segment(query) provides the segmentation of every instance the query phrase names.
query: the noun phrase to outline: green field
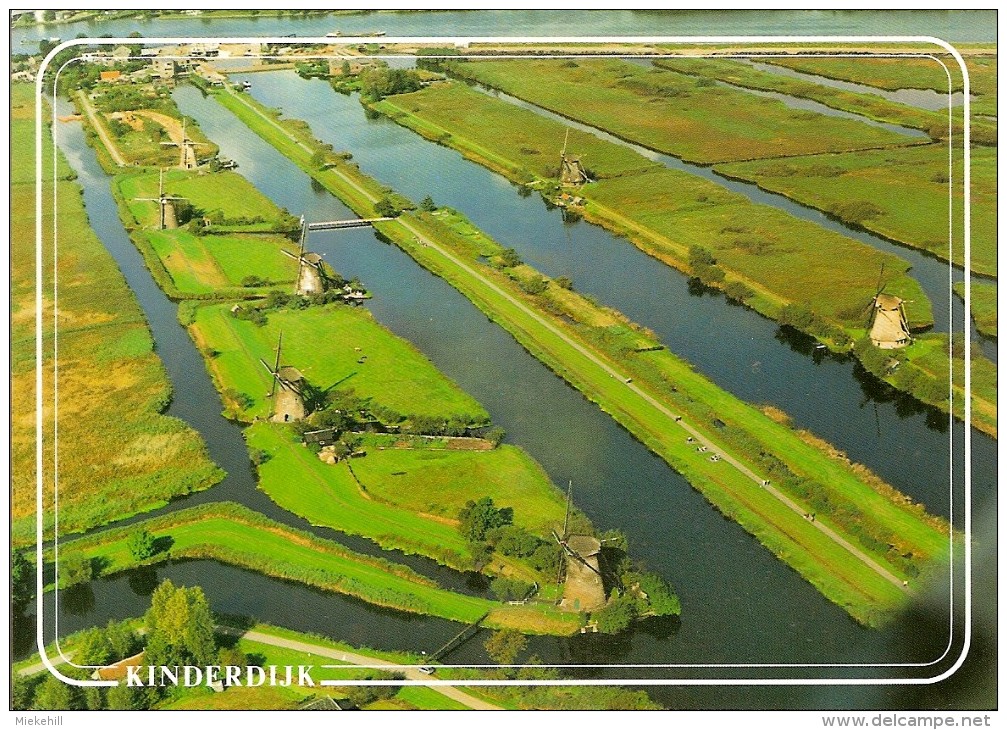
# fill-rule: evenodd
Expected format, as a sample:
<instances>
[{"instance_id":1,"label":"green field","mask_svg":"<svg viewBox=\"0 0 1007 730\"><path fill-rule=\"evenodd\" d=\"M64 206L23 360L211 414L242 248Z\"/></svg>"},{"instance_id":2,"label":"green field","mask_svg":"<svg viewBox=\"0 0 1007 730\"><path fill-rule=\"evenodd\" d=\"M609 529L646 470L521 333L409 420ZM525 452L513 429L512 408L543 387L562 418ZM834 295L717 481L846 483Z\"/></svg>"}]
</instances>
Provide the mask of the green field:
<instances>
[{"instance_id":1,"label":"green field","mask_svg":"<svg viewBox=\"0 0 1007 730\"><path fill-rule=\"evenodd\" d=\"M724 175L756 183L761 187L784 195L802 204L822 210L850 225L862 228L892 240L925 250L940 258L964 267L963 253L962 186L963 155L957 149L949 175L949 151L947 145L937 144L910 148L811 156L720 165L714 168ZM971 150L971 176L972 234L971 267L973 271L995 276L997 272L997 149L977 147ZM953 246L949 252L949 191L953 193L955 209L954 224L950 231Z\"/></svg>"},{"instance_id":2,"label":"green field","mask_svg":"<svg viewBox=\"0 0 1007 730\"><path fill-rule=\"evenodd\" d=\"M687 161L706 164L766 157L841 151L912 143L911 138L860 122L790 108L778 100L765 98L665 69L649 68L619 60L521 60L450 63L450 72L496 88L560 114L610 132L618 136Z\"/></svg>"},{"instance_id":3,"label":"green field","mask_svg":"<svg viewBox=\"0 0 1007 730\"><path fill-rule=\"evenodd\" d=\"M932 324L931 305L917 282L905 274L910 266L900 259L771 208L750 203L746 198L693 175L656 165L637 155L640 164L635 174L623 174L583 186L577 193L587 199L583 211L586 217L628 237L647 252L676 267L689 270L689 246L702 246L713 253L729 279L743 282L756 293L748 304L775 318L784 304L801 302L820 315L849 327L861 325L861 313L876 291L877 275L884 263L890 290L913 302L909 314L913 327ZM491 166L505 174L522 163L512 155L524 145L544 145L543 138L562 139L565 125L456 84L439 84L419 92L385 99L375 107L406 126L485 162L485 151L509 164ZM636 155L620 145L597 140L599 151L611 146ZM493 118L492 134L478 120ZM500 127L511 131L506 135L499 134Z\"/></svg>"},{"instance_id":4,"label":"green field","mask_svg":"<svg viewBox=\"0 0 1007 730\"><path fill-rule=\"evenodd\" d=\"M673 69L709 82L721 81L747 88L781 93L796 97L809 99L839 110L856 114L878 121L921 130L934 139L946 139L948 135L948 114L944 111L930 111L888 100L876 94L847 91L758 69L746 64L727 60L676 59L655 61L656 66L666 69ZM972 142L995 147L997 140L997 128L994 122L973 119L971 126ZM962 107L954 109L955 136L960 135L963 126ZM900 136L904 145L918 143L914 138ZM863 145L864 149L881 145ZM750 159L764 155L751 155Z\"/></svg>"},{"instance_id":5,"label":"green field","mask_svg":"<svg viewBox=\"0 0 1007 730\"><path fill-rule=\"evenodd\" d=\"M208 217L218 211L225 219L248 218L262 218L265 222L274 224L280 221L281 212L272 201L239 174L233 171L187 171L171 169L164 172L164 190L167 195L184 198ZM158 198L159 172L144 171L140 173L127 173L117 178L117 183L134 217L143 227L156 227L159 215L157 202L137 201L138 198Z\"/></svg>"},{"instance_id":6,"label":"green field","mask_svg":"<svg viewBox=\"0 0 1007 730\"><path fill-rule=\"evenodd\" d=\"M53 264L51 243L53 184L45 184L43 206L43 398L47 404L57 403L59 434L59 513L61 534L79 531L160 506L172 497L209 487L224 475L209 459L199 435L182 421L161 414L170 400L170 386L153 344L144 316L116 264L90 228L78 186L71 179L73 175L61 154L57 161L60 180L54 186L60 214L57 230L59 298L59 394L56 402L53 387ZM35 540L35 240L34 87L26 84L12 85L11 285L12 495L13 543L24 544ZM44 419L46 528L52 526L53 411L47 408ZM44 129L43 160L52 161L51 135ZM51 181L51 168L47 163L46 180Z\"/></svg>"},{"instance_id":7,"label":"green field","mask_svg":"<svg viewBox=\"0 0 1007 730\"><path fill-rule=\"evenodd\" d=\"M449 418L459 416L474 424L485 424L490 417L477 402L441 373L411 344L395 336L374 320L369 310L338 304L299 309L269 310L267 324L261 327L231 315L231 305L204 305L197 309L193 329L195 339L205 352L213 351L208 366L221 390L233 389L247 396L248 404L235 409L232 415L242 421L268 417L270 376L258 359L272 363L279 335L283 333L282 364L297 367L311 386L319 390L352 390L356 395L404 416L421 415Z\"/></svg>"},{"instance_id":8,"label":"green field","mask_svg":"<svg viewBox=\"0 0 1007 730\"><path fill-rule=\"evenodd\" d=\"M285 291L292 290L297 273L297 260L281 254L282 249L296 253L297 246L285 238L247 234L197 236L184 229L150 231L145 234L153 250L162 262L178 292L183 295L194 295L218 293L229 288L233 296L245 296L262 292L277 284ZM251 275L268 282L264 286L243 287L241 282Z\"/></svg>"},{"instance_id":9,"label":"green field","mask_svg":"<svg viewBox=\"0 0 1007 730\"><path fill-rule=\"evenodd\" d=\"M979 332L990 337L997 338L997 286L973 281L971 288L971 314ZM955 293L964 300L964 282L957 282L954 286Z\"/></svg>"},{"instance_id":10,"label":"green field","mask_svg":"<svg viewBox=\"0 0 1007 730\"><path fill-rule=\"evenodd\" d=\"M563 521L566 501L535 462L517 447L505 446L486 451L367 449L367 456L330 465L318 459L290 430L277 424L257 423L245 432L249 447L268 454L267 460L259 466L259 486L280 506L319 525L372 539L384 548L425 555L460 570L473 569L469 546L458 530L457 514L467 501L491 496L498 507L514 507L514 523L544 538ZM542 579L522 564L495 555L488 572L518 573L529 580Z\"/></svg>"},{"instance_id":11,"label":"green field","mask_svg":"<svg viewBox=\"0 0 1007 730\"><path fill-rule=\"evenodd\" d=\"M768 58L765 62L828 78L853 82L888 90L909 89L930 89L945 94L949 88L949 78L944 63L951 74L950 87L952 91L963 91L963 77L957 62L948 56L943 64L934 58L874 58L868 57L846 58L825 58L805 57L801 58ZM983 56L969 54L964 57L969 72L972 94L995 95L997 91L997 55Z\"/></svg>"}]
</instances>

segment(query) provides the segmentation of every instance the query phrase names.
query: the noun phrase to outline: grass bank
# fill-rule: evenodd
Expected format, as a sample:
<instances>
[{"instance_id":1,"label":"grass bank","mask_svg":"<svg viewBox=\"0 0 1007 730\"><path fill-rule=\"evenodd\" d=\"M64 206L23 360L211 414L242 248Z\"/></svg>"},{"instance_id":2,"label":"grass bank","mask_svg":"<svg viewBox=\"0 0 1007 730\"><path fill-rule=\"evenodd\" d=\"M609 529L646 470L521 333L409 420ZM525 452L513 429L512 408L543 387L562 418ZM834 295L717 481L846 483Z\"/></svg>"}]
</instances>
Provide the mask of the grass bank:
<instances>
[{"instance_id":1,"label":"grass bank","mask_svg":"<svg viewBox=\"0 0 1007 730\"><path fill-rule=\"evenodd\" d=\"M653 69L617 59L518 60L452 62L449 67L452 74L471 79L651 148L693 162L702 164L759 158L842 151L907 144L910 140L905 136L856 121L790 108L778 100L757 96L678 72L677 64ZM664 63L678 64L678 59Z\"/></svg>"},{"instance_id":2,"label":"grass bank","mask_svg":"<svg viewBox=\"0 0 1007 730\"><path fill-rule=\"evenodd\" d=\"M329 391L351 391L371 404L403 417L417 415L445 418L458 417L471 424L486 424L490 417L482 406L442 373L410 343L398 337L378 323L368 310L341 304L268 310L264 325L235 317L230 304L199 305L191 321L193 337L208 359L208 367L222 393L230 399L228 415L244 422L269 416L271 377L259 360L273 363L279 335L283 333L282 364L296 367L321 399Z\"/></svg>"},{"instance_id":3,"label":"grass bank","mask_svg":"<svg viewBox=\"0 0 1007 730\"><path fill-rule=\"evenodd\" d=\"M856 558L833 536L845 529L837 523L823 531L825 523L807 520L794 500L762 485L752 468L763 469L740 448L727 450L713 423L681 419L650 388L628 382L626 352L616 359L561 315L548 313L536 296L523 293L520 284L531 271L502 272L475 260L481 249L494 244L484 237L477 245L471 242L472 227L456 215L439 213L406 213L394 221L378 224L379 230L428 269L444 277L541 360L602 407L685 476L723 512L743 525L771 550L859 620L873 624L903 599L897 577L912 571L881 547L879 559L887 566L879 570ZM897 516L894 529L906 532L898 540L917 543L913 549L922 560L941 551L941 529L921 514L921 509L865 483L851 466L800 443L795 434L785 443L802 456L790 457L774 438L787 430L773 431L769 423L757 423L774 435L766 438L775 458L787 459L795 477L817 469L823 481L840 479L833 492L844 502L853 502L864 516L883 506ZM682 383L668 378L665 390L674 386L725 419L758 419L758 414L696 374L687 382L688 364L669 360L682 376ZM315 170L313 176L346 202L367 194L349 179L326 177ZM290 140L282 147L294 160L310 156L310 139ZM696 452L696 438L723 453L726 461L714 462ZM275 127L259 114L245 114L250 127L257 132Z\"/></svg>"},{"instance_id":4,"label":"grass bank","mask_svg":"<svg viewBox=\"0 0 1007 730\"><path fill-rule=\"evenodd\" d=\"M468 501L490 496L498 507L513 507L513 523L544 539L551 539L549 530L563 525L566 501L538 464L517 447L505 446L485 451L366 448L366 455L333 464L325 463L301 445L299 438L288 428L275 424L257 423L245 432L249 447L268 455L258 468L260 487L280 506L316 524L372 539L384 548L425 555L459 570L473 570L471 548L458 529L458 514ZM529 583L555 578L536 573L524 562L495 553L483 570L491 574L518 577Z\"/></svg>"},{"instance_id":5,"label":"grass bank","mask_svg":"<svg viewBox=\"0 0 1007 730\"><path fill-rule=\"evenodd\" d=\"M55 415L59 420L59 510L61 534L81 531L160 506L173 497L210 487L224 476L212 462L199 435L181 420L161 414L171 399L171 386L154 346L144 315L114 261L90 227L75 176L61 154L57 159L56 180L53 184L51 135L47 125L43 130L43 374L45 471L44 496L46 530L51 530L54 489L52 441ZM12 85L11 273L12 479L12 539L16 545L32 543L35 535L35 220L34 87L27 84ZM58 260L53 261L52 213L54 201L59 207L59 224L56 228ZM55 337L59 336L58 401L53 379ZM58 317L54 322L53 276L58 276Z\"/></svg>"},{"instance_id":6,"label":"grass bank","mask_svg":"<svg viewBox=\"0 0 1007 730\"><path fill-rule=\"evenodd\" d=\"M898 103L870 93L857 93L760 70L747 64L726 60L694 59L655 60L655 66L714 81L722 81L747 88L775 92L812 100L836 109L856 114L878 121L921 130L934 140L946 139L948 134L948 115L946 111L931 111ZM972 143L993 146L997 145L997 126L995 122L973 119L971 129ZM960 106L953 113L955 138L960 139L963 127L962 110ZM751 155L750 159L769 155Z\"/></svg>"},{"instance_id":7,"label":"grass bank","mask_svg":"<svg viewBox=\"0 0 1007 730\"><path fill-rule=\"evenodd\" d=\"M408 568L385 560L355 553L338 544L280 524L239 505L231 503L211 503L61 544L60 560L80 553L104 574L116 573L139 565L127 547L128 536L140 529L145 529L168 548L154 556L153 562L179 558L212 559L273 576L356 597L376 605L463 622L471 622L489 611L488 626L517 626L528 633L572 633L580 623L578 617L560 614L550 607L537 610L526 607L515 607L446 590Z\"/></svg>"},{"instance_id":8,"label":"grass bank","mask_svg":"<svg viewBox=\"0 0 1007 730\"><path fill-rule=\"evenodd\" d=\"M785 196L801 204L821 210L848 225L866 230L890 240L922 250L964 268L963 193L962 185L963 153L957 149L951 161L946 143L916 147L716 165L716 171L728 177L756 183L759 187ZM970 265L972 271L992 276L997 275L996 188L997 149L978 147L971 151L972 248ZM954 204L954 215L949 228L949 188Z\"/></svg>"},{"instance_id":9,"label":"grass bank","mask_svg":"<svg viewBox=\"0 0 1007 730\"><path fill-rule=\"evenodd\" d=\"M979 332L987 336L997 338L997 286L976 282L972 282L971 289L971 314ZM964 282L957 282L954 286L954 293L964 300L965 291Z\"/></svg>"}]
</instances>

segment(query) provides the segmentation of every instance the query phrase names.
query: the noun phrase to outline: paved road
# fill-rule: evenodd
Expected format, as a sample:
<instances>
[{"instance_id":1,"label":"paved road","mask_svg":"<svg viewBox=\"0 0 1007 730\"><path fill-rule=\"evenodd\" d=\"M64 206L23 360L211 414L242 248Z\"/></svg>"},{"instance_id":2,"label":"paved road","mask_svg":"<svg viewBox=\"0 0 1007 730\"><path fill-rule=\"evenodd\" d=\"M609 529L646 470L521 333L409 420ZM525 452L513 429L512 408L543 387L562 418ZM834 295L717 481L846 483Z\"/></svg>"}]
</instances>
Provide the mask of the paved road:
<instances>
[{"instance_id":1,"label":"paved road","mask_svg":"<svg viewBox=\"0 0 1007 730\"><path fill-rule=\"evenodd\" d=\"M720 459L733 467L803 518L807 511L785 495L737 459L729 454L661 402L632 382L628 375L619 371L597 354L572 338L549 321L542 315L509 292L503 289L459 258L427 237L411 223L400 218L395 220L412 234L419 243L435 251L537 322L542 327L561 339L607 374L625 384L626 388L653 407L670 420L669 426L677 426L694 438L697 444L720 455ZM875 561L865 553L840 536L835 531L818 521L813 521L809 523L846 550L883 578L900 589L906 589L903 581ZM311 149L287 130L241 98L240 100L306 151ZM371 202L376 202L377 198L339 170L333 169L343 180Z\"/></svg>"},{"instance_id":2,"label":"paved road","mask_svg":"<svg viewBox=\"0 0 1007 730\"><path fill-rule=\"evenodd\" d=\"M110 137L104 125L97 117L95 110L91 104L84 91L78 91L78 97L82 106L90 121L92 128L96 131L115 163L120 166L127 166L126 162L114 141Z\"/></svg>"},{"instance_id":3,"label":"paved road","mask_svg":"<svg viewBox=\"0 0 1007 730\"><path fill-rule=\"evenodd\" d=\"M283 638L254 631L245 631L223 627L217 627L218 632L242 637L248 640L310 654L350 664L374 667L387 667L404 674L408 680L420 682L429 682L431 677L420 672L416 669L405 669L394 663L350 652L301 641ZM502 708L471 696L452 686L430 684L429 688L471 709L486 710L498 710Z\"/></svg>"}]
</instances>

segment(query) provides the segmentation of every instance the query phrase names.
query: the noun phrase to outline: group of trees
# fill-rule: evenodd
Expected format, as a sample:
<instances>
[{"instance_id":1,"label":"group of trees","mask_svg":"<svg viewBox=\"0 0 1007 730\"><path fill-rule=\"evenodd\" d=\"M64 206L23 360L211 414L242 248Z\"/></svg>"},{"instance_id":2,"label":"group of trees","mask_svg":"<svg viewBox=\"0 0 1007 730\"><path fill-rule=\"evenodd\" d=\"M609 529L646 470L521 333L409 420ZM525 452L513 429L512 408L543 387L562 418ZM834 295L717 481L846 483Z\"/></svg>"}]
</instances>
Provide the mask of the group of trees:
<instances>
[{"instance_id":1,"label":"group of trees","mask_svg":"<svg viewBox=\"0 0 1007 730\"><path fill-rule=\"evenodd\" d=\"M367 102L377 102L387 96L412 92L420 89L422 85L419 75L414 71L406 69L396 69L380 66L370 65L361 70L359 77L362 99Z\"/></svg>"},{"instance_id":2,"label":"group of trees","mask_svg":"<svg viewBox=\"0 0 1007 730\"><path fill-rule=\"evenodd\" d=\"M476 567L480 568L488 562L494 551L506 556L524 559L530 566L547 575L555 575L562 558L559 547L513 524L513 507L497 507L491 497L486 496L476 500L469 500L458 514L460 532L468 543ZM531 586L519 581L517 586L509 579L498 579L493 582L493 591L500 600L515 600L524 598Z\"/></svg>"}]
</instances>

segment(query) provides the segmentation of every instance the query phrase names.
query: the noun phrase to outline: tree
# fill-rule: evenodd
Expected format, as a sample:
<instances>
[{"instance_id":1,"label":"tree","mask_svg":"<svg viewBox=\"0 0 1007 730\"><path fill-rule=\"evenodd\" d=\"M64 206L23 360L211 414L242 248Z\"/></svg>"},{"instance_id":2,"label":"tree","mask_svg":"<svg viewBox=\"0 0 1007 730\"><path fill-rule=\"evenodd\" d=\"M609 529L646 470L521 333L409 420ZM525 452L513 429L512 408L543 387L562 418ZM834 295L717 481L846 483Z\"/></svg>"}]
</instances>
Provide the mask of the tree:
<instances>
[{"instance_id":1,"label":"tree","mask_svg":"<svg viewBox=\"0 0 1007 730\"><path fill-rule=\"evenodd\" d=\"M153 665L190 665L205 666L213 663L216 653L213 631L214 624L210 608L201 588L175 587L170 580L165 580L152 595L151 606L145 617L147 636L146 661Z\"/></svg>"},{"instance_id":2,"label":"tree","mask_svg":"<svg viewBox=\"0 0 1007 730\"><path fill-rule=\"evenodd\" d=\"M388 197L383 197L374 204L375 212L382 217L396 217L399 212Z\"/></svg>"},{"instance_id":3,"label":"tree","mask_svg":"<svg viewBox=\"0 0 1007 730\"><path fill-rule=\"evenodd\" d=\"M345 77L351 75L351 66L348 60L344 60L341 66L341 75Z\"/></svg>"},{"instance_id":4,"label":"tree","mask_svg":"<svg viewBox=\"0 0 1007 730\"><path fill-rule=\"evenodd\" d=\"M92 577L92 567L90 559L79 553L72 553L60 559L58 569L60 580L62 587L69 587L90 581Z\"/></svg>"},{"instance_id":5,"label":"tree","mask_svg":"<svg viewBox=\"0 0 1007 730\"><path fill-rule=\"evenodd\" d=\"M34 566L21 551L13 551L11 559L11 599L14 612L19 614L23 612L35 595L35 571Z\"/></svg>"},{"instance_id":6,"label":"tree","mask_svg":"<svg viewBox=\"0 0 1007 730\"><path fill-rule=\"evenodd\" d=\"M145 529L142 528L131 533L127 541L127 546L133 558L138 561L145 561L152 557L156 552L154 537Z\"/></svg>"},{"instance_id":7,"label":"tree","mask_svg":"<svg viewBox=\"0 0 1007 730\"><path fill-rule=\"evenodd\" d=\"M493 633L484 643L484 647L488 655L495 663L503 665L513 664L518 656L527 646L528 640L524 635L514 629L506 629Z\"/></svg>"},{"instance_id":8,"label":"tree","mask_svg":"<svg viewBox=\"0 0 1007 730\"><path fill-rule=\"evenodd\" d=\"M513 248L509 248L500 253L500 258L503 266L509 268L515 267L521 265L523 262L517 251Z\"/></svg>"},{"instance_id":9,"label":"tree","mask_svg":"<svg viewBox=\"0 0 1007 730\"><path fill-rule=\"evenodd\" d=\"M310 163L315 169L321 169L327 164L327 156L325 151L321 149L317 149L311 156Z\"/></svg>"},{"instance_id":10,"label":"tree","mask_svg":"<svg viewBox=\"0 0 1007 730\"><path fill-rule=\"evenodd\" d=\"M150 697L149 690L139 689L135 687L130 687L125 684L119 684L108 689L106 696L107 710L143 710L148 708L150 704Z\"/></svg>"},{"instance_id":11,"label":"tree","mask_svg":"<svg viewBox=\"0 0 1007 730\"><path fill-rule=\"evenodd\" d=\"M420 203L420 207L423 211L430 212L436 211L437 207L430 195L426 195Z\"/></svg>"},{"instance_id":12,"label":"tree","mask_svg":"<svg viewBox=\"0 0 1007 730\"><path fill-rule=\"evenodd\" d=\"M12 676L11 687L11 708L14 710L27 710L31 709L35 690L33 681L18 672L14 672Z\"/></svg>"},{"instance_id":13,"label":"tree","mask_svg":"<svg viewBox=\"0 0 1007 730\"><path fill-rule=\"evenodd\" d=\"M140 642L135 632L126 621L118 622L110 620L105 629L104 636L112 656L112 659L117 661L136 654L140 648Z\"/></svg>"},{"instance_id":14,"label":"tree","mask_svg":"<svg viewBox=\"0 0 1007 730\"><path fill-rule=\"evenodd\" d=\"M563 289L569 290L573 288L573 283L571 278L567 276L559 276L554 280L557 285Z\"/></svg>"},{"instance_id":15,"label":"tree","mask_svg":"<svg viewBox=\"0 0 1007 730\"><path fill-rule=\"evenodd\" d=\"M513 521L513 510L509 508L496 508L491 497L484 497L476 501L469 500L459 513L460 527L461 534L471 542L482 542L485 538L488 530L508 524Z\"/></svg>"},{"instance_id":16,"label":"tree","mask_svg":"<svg viewBox=\"0 0 1007 730\"><path fill-rule=\"evenodd\" d=\"M83 697L77 688L62 681L54 676L50 675L36 689L33 701L33 709L40 710L72 710L83 709Z\"/></svg>"},{"instance_id":17,"label":"tree","mask_svg":"<svg viewBox=\"0 0 1007 730\"><path fill-rule=\"evenodd\" d=\"M637 616L635 601L627 595L613 597L606 606L593 614L599 632L606 634L617 634L629 627Z\"/></svg>"},{"instance_id":18,"label":"tree","mask_svg":"<svg viewBox=\"0 0 1007 730\"><path fill-rule=\"evenodd\" d=\"M105 636L100 628L90 628L81 633L74 656L75 663L83 665L105 665L109 663L111 658L111 651Z\"/></svg>"}]
</instances>

